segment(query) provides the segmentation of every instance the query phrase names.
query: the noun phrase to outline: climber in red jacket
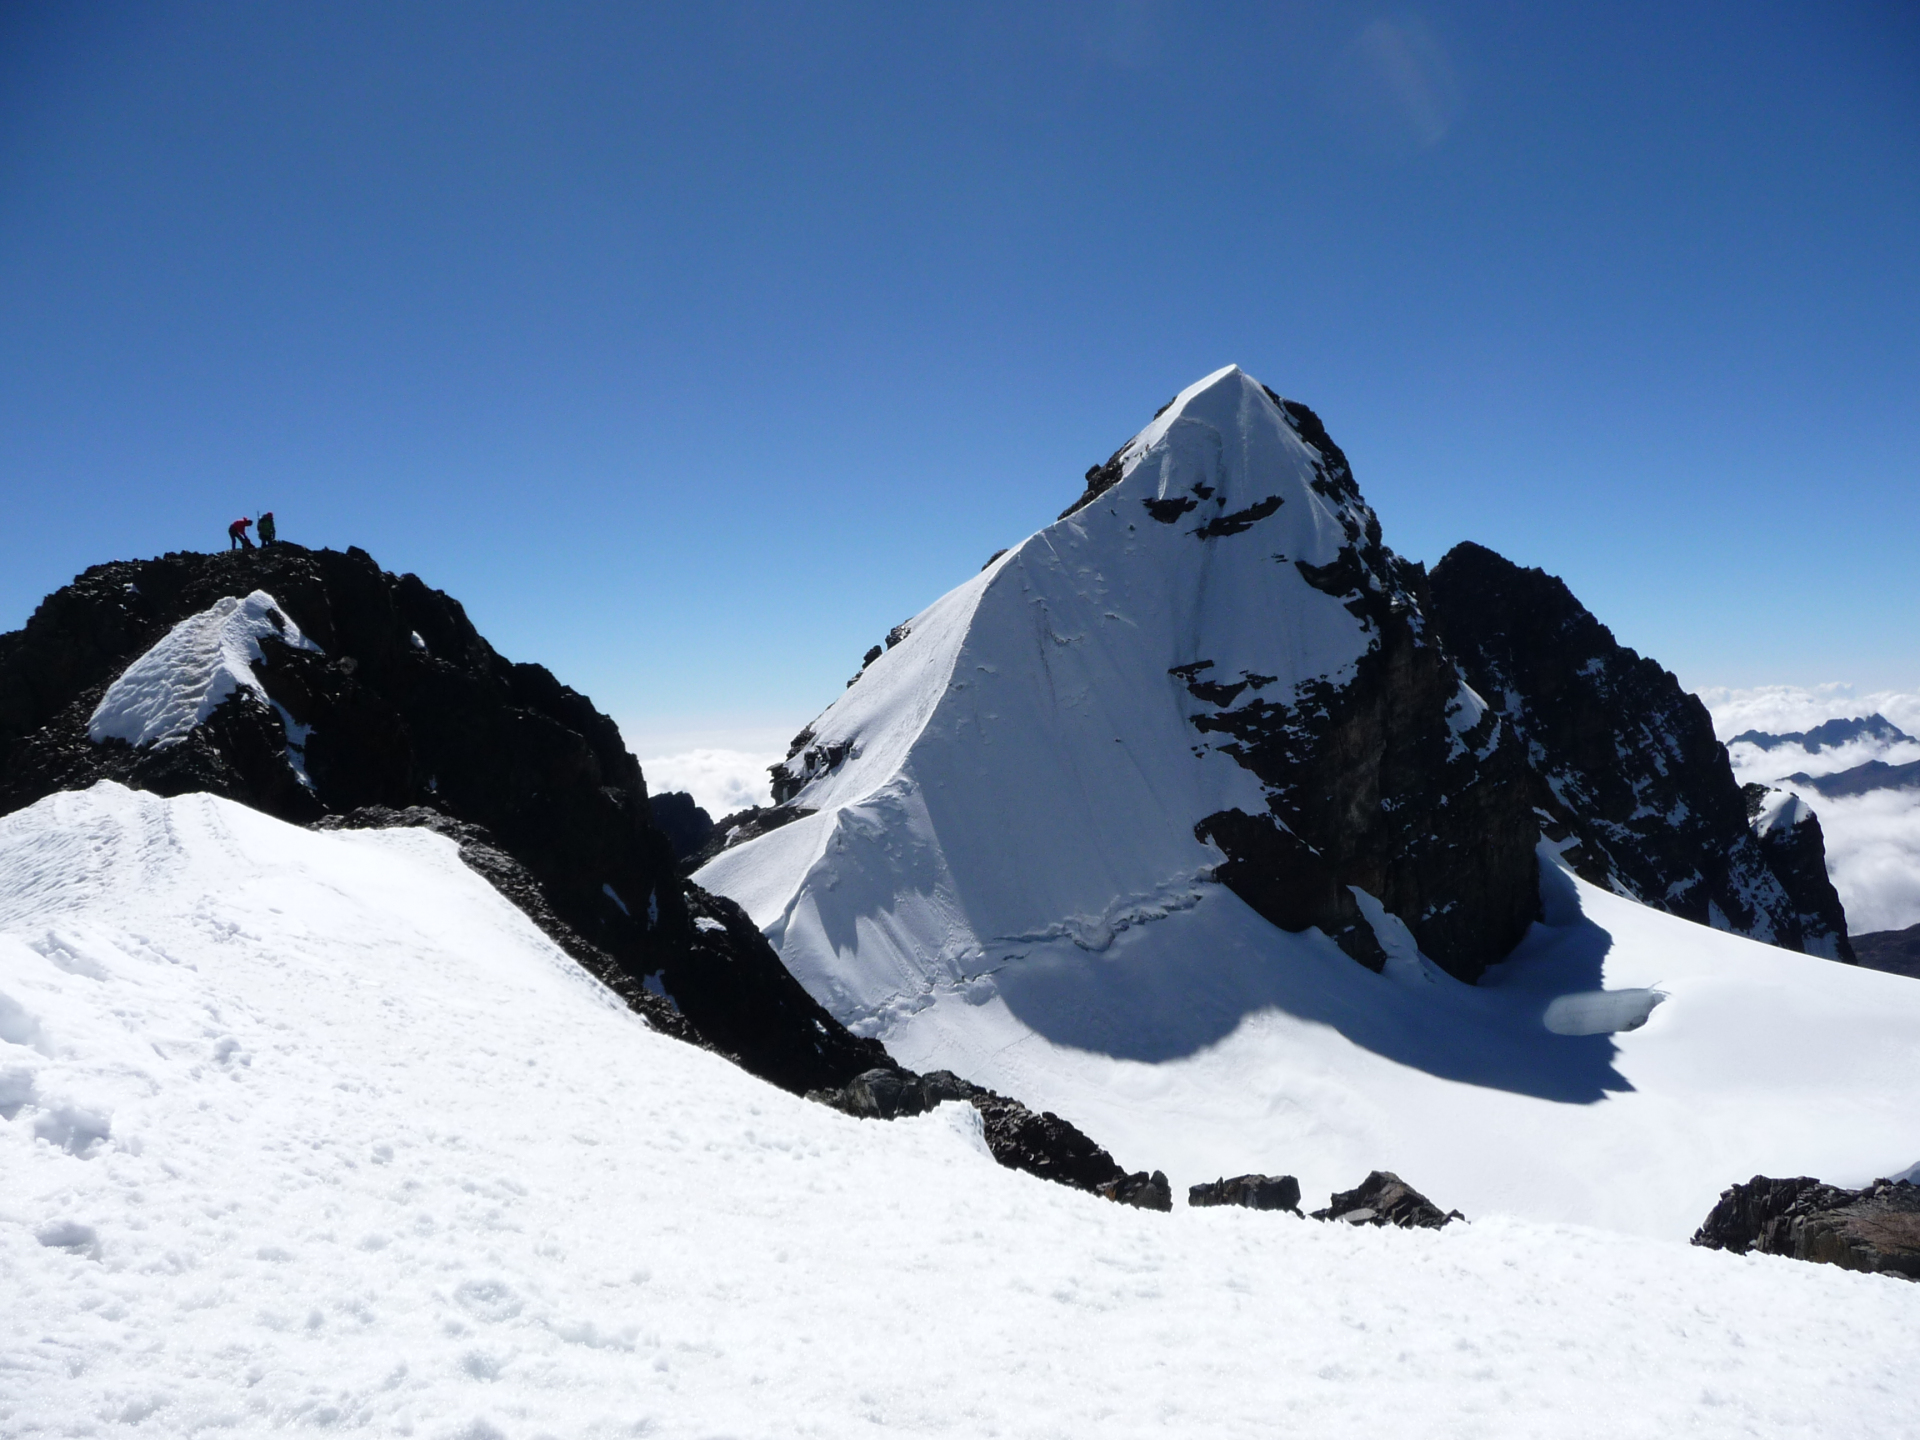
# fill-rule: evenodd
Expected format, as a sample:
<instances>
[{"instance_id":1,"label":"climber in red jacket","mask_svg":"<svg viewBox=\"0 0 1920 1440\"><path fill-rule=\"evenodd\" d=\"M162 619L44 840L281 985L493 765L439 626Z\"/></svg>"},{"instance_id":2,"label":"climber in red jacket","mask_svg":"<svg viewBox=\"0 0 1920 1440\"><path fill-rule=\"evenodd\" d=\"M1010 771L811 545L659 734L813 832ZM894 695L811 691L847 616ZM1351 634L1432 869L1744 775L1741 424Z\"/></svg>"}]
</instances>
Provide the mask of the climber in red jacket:
<instances>
[{"instance_id":1,"label":"climber in red jacket","mask_svg":"<svg viewBox=\"0 0 1920 1440\"><path fill-rule=\"evenodd\" d=\"M243 517L233 522L228 528L230 540L230 549L243 549L250 550L256 547L246 532L252 521L250 517Z\"/></svg>"}]
</instances>

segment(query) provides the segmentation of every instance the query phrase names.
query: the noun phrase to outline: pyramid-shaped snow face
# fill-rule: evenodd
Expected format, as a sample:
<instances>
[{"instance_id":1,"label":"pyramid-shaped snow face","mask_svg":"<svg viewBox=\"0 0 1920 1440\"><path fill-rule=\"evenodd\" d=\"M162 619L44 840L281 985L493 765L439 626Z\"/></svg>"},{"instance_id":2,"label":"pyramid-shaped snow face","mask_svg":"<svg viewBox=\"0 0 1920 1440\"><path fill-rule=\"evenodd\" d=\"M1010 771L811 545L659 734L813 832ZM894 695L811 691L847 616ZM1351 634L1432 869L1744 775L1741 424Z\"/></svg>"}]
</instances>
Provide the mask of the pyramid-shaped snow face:
<instances>
[{"instance_id":1,"label":"pyramid-shaped snow face","mask_svg":"<svg viewBox=\"0 0 1920 1440\"><path fill-rule=\"evenodd\" d=\"M1465 686L1426 631L1422 574L1383 548L1378 524L1317 419L1231 366L1189 387L1090 479L1083 502L906 624L901 637L804 733L776 777L776 796L807 817L720 854L699 878L745 903L804 983L846 1020L884 1031L884 1016L943 989L969 987L1027 946L1063 939L1098 952L1119 932L1227 894L1287 931L1318 927L1374 969L1399 919L1431 958L1468 978L1516 945L1537 910L1534 819L1520 796L1517 744Z\"/></svg>"}]
</instances>

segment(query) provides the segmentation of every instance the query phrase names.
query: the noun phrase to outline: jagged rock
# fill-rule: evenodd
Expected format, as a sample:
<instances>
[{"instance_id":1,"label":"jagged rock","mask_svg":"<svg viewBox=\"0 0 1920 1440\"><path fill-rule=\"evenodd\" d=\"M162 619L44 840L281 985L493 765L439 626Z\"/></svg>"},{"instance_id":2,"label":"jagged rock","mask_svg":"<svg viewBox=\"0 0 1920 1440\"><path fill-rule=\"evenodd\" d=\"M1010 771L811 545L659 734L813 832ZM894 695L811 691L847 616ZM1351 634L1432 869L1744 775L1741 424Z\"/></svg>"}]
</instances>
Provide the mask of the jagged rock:
<instances>
[{"instance_id":1,"label":"jagged rock","mask_svg":"<svg viewBox=\"0 0 1920 1440\"><path fill-rule=\"evenodd\" d=\"M1695 1245L1743 1254L1750 1250L1920 1281L1920 1184L1882 1179L1861 1191L1832 1186L1809 1177L1777 1178L1757 1176L1724 1192L1691 1241Z\"/></svg>"},{"instance_id":2,"label":"jagged rock","mask_svg":"<svg viewBox=\"0 0 1920 1440\"><path fill-rule=\"evenodd\" d=\"M890 1119L923 1113L946 1100L970 1102L981 1115L985 1140L996 1161L1004 1166L1142 1208L1171 1210L1171 1197L1166 1178L1159 1172L1125 1172L1102 1147L1053 1112L1034 1112L1020 1102L968 1082L945 1069L921 1075L896 1068L875 1067L842 1086L808 1092L808 1098L862 1118Z\"/></svg>"},{"instance_id":3,"label":"jagged rock","mask_svg":"<svg viewBox=\"0 0 1920 1440\"><path fill-rule=\"evenodd\" d=\"M1085 491L1058 517L1063 519L1088 505L1109 489L1122 478L1125 446L1104 462L1088 468L1085 477Z\"/></svg>"},{"instance_id":4,"label":"jagged rock","mask_svg":"<svg viewBox=\"0 0 1920 1440\"><path fill-rule=\"evenodd\" d=\"M1392 1225L1402 1228L1441 1228L1454 1220L1465 1220L1459 1211L1444 1212L1392 1172L1373 1171L1355 1190L1333 1194L1328 1207L1312 1212L1313 1219L1359 1225L1380 1226Z\"/></svg>"},{"instance_id":5,"label":"jagged rock","mask_svg":"<svg viewBox=\"0 0 1920 1440\"><path fill-rule=\"evenodd\" d=\"M813 813L809 808L782 804L768 807L753 807L727 815L713 825L705 842L682 860L682 870L689 875L728 848L767 833Z\"/></svg>"},{"instance_id":6,"label":"jagged rock","mask_svg":"<svg viewBox=\"0 0 1920 1440\"><path fill-rule=\"evenodd\" d=\"M1844 912L1825 870L1818 822L1809 811L1769 839L1750 828L1747 804L1704 706L1658 664L1625 647L1554 576L1515 565L1485 547L1467 543L1450 550L1431 576L1432 605L1446 644L1477 693L1524 739L1531 774L1522 784L1564 857L1583 878L1674 914L1797 950L1850 961Z\"/></svg>"},{"instance_id":7,"label":"jagged rock","mask_svg":"<svg viewBox=\"0 0 1920 1440\"><path fill-rule=\"evenodd\" d=\"M372 809L428 811L476 827L529 878L543 904L592 952L609 957L630 982L651 984L677 1003L682 1022L755 1073L795 1091L843 1081L887 1059L879 1043L853 1037L802 989L738 908L681 881L668 837L654 823L642 773L611 720L540 666L507 662L474 629L459 603L412 576L384 574L364 550L314 551L288 544L255 551L172 555L95 567L44 601L21 631L0 636L0 814L52 793L110 779L163 794L208 791L301 824ZM301 645L265 633L252 669L260 689L241 686L175 744L90 739L89 721L109 686L183 621L261 591L305 639Z\"/></svg>"},{"instance_id":8,"label":"jagged rock","mask_svg":"<svg viewBox=\"0 0 1920 1440\"><path fill-rule=\"evenodd\" d=\"M1150 1173L1137 1172L1099 1187L1097 1192L1118 1203L1149 1210L1170 1212L1172 1208L1172 1194L1170 1182L1163 1172L1156 1170Z\"/></svg>"},{"instance_id":9,"label":"jagged rock","mask_svg":"<svg viewBox=\"0 0 1920 1440\"><path fill-rule=\"evenodd\" d=\"M652 794L650 803L654 821L668 838L676 858L683 860L699 851L707 842L714 830L714 821L705 809L697 805L690 794L682 791Z\"/></svg>"},{"instance_id":10,"label":"jagged rock","mask_svg":"<svg viewBox=\"0 0 1920 1440\"><path fill-rule=\"evenodd\" d=\"M1920 923L1903 930L1872 932L1849 937L1860 965L1870 968L1920 979Z\"/></svg>"},{"instance_id":11,"label":"jagged rock","mask_svg":"<svg viewBox=\"0 0 1920 1440\"><path fill-rule=\"evenodd\" d=\"M1298 1179L1289 1175L1246 1174L1189 1187L1189 1207L1236 1206L1261 1210L1288 1210L1298 1215L1301 1193Z\"/></svg>"}]
</instances>

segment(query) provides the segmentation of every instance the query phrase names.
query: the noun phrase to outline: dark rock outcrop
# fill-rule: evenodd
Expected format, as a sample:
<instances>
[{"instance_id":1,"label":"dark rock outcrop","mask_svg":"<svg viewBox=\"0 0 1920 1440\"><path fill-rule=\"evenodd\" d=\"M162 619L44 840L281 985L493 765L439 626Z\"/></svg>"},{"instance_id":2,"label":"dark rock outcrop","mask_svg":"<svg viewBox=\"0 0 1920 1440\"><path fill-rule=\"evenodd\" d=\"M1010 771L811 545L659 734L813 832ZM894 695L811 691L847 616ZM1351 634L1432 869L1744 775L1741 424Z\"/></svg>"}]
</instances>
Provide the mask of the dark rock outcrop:
<instances>
[{"instance_id":1,"label":"dark rock outcrop","mask_svg":"<svg viewBox=\"0 0 1920 1440\"><path fill-rule=\"evenodd\" d=\"M891 1119L924 1113L946 1100L972 1104L979 1113L987 1146L1000 1165L1143 1208L1171 1210L1170 1187L1161 1172L1126 1172L1109 1153L1067 1121L1050 1112L1035 1112L1019 1102L973 1084L945 1070L921 1075L895 1068L875 1067L839 1087L809 1092L808 1098L862 1118Z\"/></svg>"},{"instance_id":2,"label":"dark rock outcrop","mask_svg":"<svg viewBox=\"0 0 1920 1440\"><path fill-rule=\"evenodd\" d=\"M1920 923L1903 930L1873 932L1851 936L1850 940L1858 963L1864 967L1920 979Z\"/></svg>"},{"instance_id":3,"label":"dark rock outcrop","mask_svg":"<svg viewBox=\"0 0 1920 1440\"><path fill-rule=\"evenodd\" d=\"M1297 1179L1289 1175L1246 1174L1189 1187L1188 1201L1189 1207L1235 1206L1260 1210L1286 1210L1298 1215L1301 1190Z\"/></svg>"},{"instance_id":4,"label":"dark rock outcrop","mask_svg":"<svg viewBox=\"0 0 1920 1440\"><path fill-rule=\"evenodd\" d=\"M1459 544L1444 557L1431 576L1433 610L1446 645L1480 697L1523 738L1532 776L1525 783L1549 837L1563 844L1562 855L1582 877L1670 913L1793 949L1850 961L1844 912L1826 873L1818 822L1810 814L1766 845L1750 828L1748 806L1703 704L1658 664L1621 645L1555 576L1517 566L1479 545Z\"/></svg>"},{"instance_id":5,"label":"dark rock outcrop","mask_svg":"<svg viewBox=\"0 0 1920 1440\"><path fill-rule=\"evenodd\" d=\"M1097 1188L1099 1194L1118 1203L1138 1208L1170 1213L1172 1209L1172 1191L1170 1182L1163 1172L1156 1170L1150 1174L1136 1173Z\"/></svg>"},{"instance_id":6,"label":"dark rock outcrop","mask_svg":"<svg viewBox=\"0 0 1920 1440\"><path fill-rule=\"evenodd\" d=\"M780 804L766 807L753 807L727 815L714 824L705 842L695 851L683 858L682 867L685 874L692 874L726 849L775 830L815 812L807 807Z\"/></svg>"},{"instance_id":7,"label":"dark rock outcrop","mask_svg":"<svg viewBox=\"0 0 1920 1440\"><path fill-rule=\"evenodd\" d=\"M1086 471L1084 492L1057 517L1063 519L1090 504L1120 480L1123 474L1124 445L1104 462L1091 467Z\"/></svg>"},{"instance_id":8,"label":"dark rock outcrop","mask_svg":"<svg viewBox=\"0 0 1920 1440\"><path fill-rule=\"evenodd\" d=\"M460 859L530 918L550 940L647 1020L652 1028L687 1043L709 1049L715 1048L694 1029L671 1000L650 990L605 951L585 940L553 910L542 887L524 865L500 848L483 828L420 806L398 809L373 805L346 814L323 816L312 828L323 830L414 828L427 829L457 842Z\"/></svg>"},{"instance_id":9,"label":"dark rock outcrop","mask_svg":"<svg viewBox=\"0 0 1920 1440\"><path fill-rule=\"evenodd\" d=\"M1361 497L1345 457L1311 409L1267 393L1317 457L1312 487L1340 508L1347 547L1326 567L1295 562L1307 584L1342 601L1370 636L1368 648L1345 683L1314 682L1283 703L1258 696L1273 676L1214 676L1212 661L1199 661L1174 672L1204 709L1192 723L1261 780L1268 797L1265 814L1226 810L1202 819L1195 832L1227 854L1216 876L1264 917L1290 932L1317 925L1362 965L1379 970L1386 955L1350 888L1361 888L1406 923L1424 954L1468 982L1512 950L1539 912L1535 848L1539 827L1527 794L1525 754L1514 733L1495 716L1464 713L1462 678L1431 632L1425 571L1384 547L1378 522ZM1257 521L1258 504L1218 531L1195 530L1205 544L1245 544L1238 531Z\"/></svg>"},{"instance_id":10,"label":"dark rock outcrop","mask_svg":"<svg viewBox=\"0 0 1920 1440\"><path fill-rule=\"evenodd\" d=\"M692 796L684 791L653 794L650 803L654 821L666 836L677 858L683 859L701 850L714 831L714 822L706 810L696 804Z\"/></svg>"},{"instance_id":11,"label":"dark rock outcrop","mask_svg":"<svg viewBox=\"0 0 1920 1440\"><path fill-rule=\"evenodd\" d=\"M206 790L300 824L372 810L430 812L478 829L462 840L511 858L547 910L593 953L607 957L628 980L672 997L684 1025L755 1073L794 1091L840 1083L887 1059L879 1043L853 1037L802 989L739 909L682 881L669 840L654 822L643 777L612 721L540 666L507 662L476 632L459 603L412 576L384 574L363 550L337 552L282 545L256 551L189 554L96 566L44 601L21 631L0 636L0 814L55 792L113 779L163 795ZM254 590L265 590L318 650L262 639L255 672L268 700L242 687L179 743L136 748L121 740L90 741L88 719L113 680L182 620ZM290 725L305 737L295 770Z\"/></svg>"},{"instance_id":12,"label":"dark rock outcrop","mask_svg":"<svg viewBox=\"0 0 1920 1440\"><path fill-rule=\"evenodd\" d=\"M1444 1212L1393 1173L1374 1171L1354 1190L1332 1194L1328 1207L1312 1212L1313 1219L1359 1225L1436 1229L1465 1218L1459 1211Z\"/></svg>"},{"instance_id":13,"label":"dark rock outcrop","mask_svg":"<svg viewBox=\"0 0 1920 1440\"><path fill-rule=\"evenodd\" d=\"M1759 1176L1724 1191L1691 1242L1695 1245L1743 1254L1750 1250L1920 1281L1920 1184L1882 1179L1862 1190L1849 1190L1806 1177L1779 1179Z\"/></svg>"}]
</instances>

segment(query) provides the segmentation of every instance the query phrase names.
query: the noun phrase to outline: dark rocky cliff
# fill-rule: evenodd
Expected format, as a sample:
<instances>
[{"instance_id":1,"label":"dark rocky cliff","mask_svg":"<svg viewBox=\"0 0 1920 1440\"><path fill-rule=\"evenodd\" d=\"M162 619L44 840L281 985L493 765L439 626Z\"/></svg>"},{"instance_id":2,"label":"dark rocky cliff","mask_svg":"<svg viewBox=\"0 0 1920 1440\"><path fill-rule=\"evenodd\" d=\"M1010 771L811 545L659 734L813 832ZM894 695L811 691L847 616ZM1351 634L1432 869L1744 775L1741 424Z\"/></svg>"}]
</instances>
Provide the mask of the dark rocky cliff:
<instances>
[{"instance_id":1,"label":"dark rocky cliff","mask_svg":"<svg viewBox=\"0 0 1920 1440\"><path fill-rule=\"evenodd\" d=\"M1368 648L1345 683L1314 682L1286 703L1239 699L1248 682L1222 686L1203 664L1174 672L1203 708L1192 723L1261 780L1269 798L1265 815L1226 810L1204 818L1195 829L1228 856L1217 877L1266 918L1290 932L1316 925L1368 968L1381 969L1386 954L1349 886L1364 890L1407 925L1423 953L1469 982L1517 945L1539 912L1535 847L1539 828L1525 789L1526 761L1517 739L1496 717L1464 712L1461 675L1431 633L1424 570L1390 552L1341 452L1311 409L1266 392L1317 458L1313 488L1339 505L1347 535L1338 559L1324 567L1293 562L1308 584L1340 601L1369 634Z\"/></svg>"},{"instance_id":2,"label":"dark rocky cliff","mask_svg":"<svg viewBox=\"0 0 1920 1440\"><path fill-rule=\"evenodd\" d=\"M23 630L0 636L0 813L107 778L162 794L209 791L301 824L421 807L470 826L530 874L550 911L587 945L611 958L634 984L666 992L701 1038L759 1075L796 1092L842 1084L888 1059L878 1043L853 1037L805 992L738 907L680 879L672 846L652 817L645 782L612 721L540 666L507 662L476 632L459 603L411 575L384 574L364 551L310 551L286 544L259 551L172 555L95 567L43 602ZM272 705L242 687L179 743L136 748L122 740L90 741L88 719L111 683L180 621L255 589L269 593L318 651L264 639L255 672ZM310 728L294 768L287 724Z\"/></svg>"},{"instance_id":3,"label":"dark rocky cliff","mask_svg":"<svg viewBox=\"0 0 1920 1440\"><path fill-rule=\"evenodd\" d=\"M1467 543L1450 550L1430 576L1433 611L1447 647L1479 694L1523 738L1529 762L1528 790L1548 836L1564 845L1563 856L1582 877L1668 912L1792 949L1851 961L1844 911L1824 868L1824 845L1813 817L1759 834L1706 708L1657 663L1623 647L1556 577L1512 563L1485 547Z\"/></svg>"}]
</instances>

